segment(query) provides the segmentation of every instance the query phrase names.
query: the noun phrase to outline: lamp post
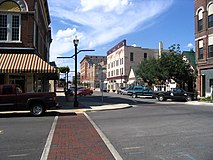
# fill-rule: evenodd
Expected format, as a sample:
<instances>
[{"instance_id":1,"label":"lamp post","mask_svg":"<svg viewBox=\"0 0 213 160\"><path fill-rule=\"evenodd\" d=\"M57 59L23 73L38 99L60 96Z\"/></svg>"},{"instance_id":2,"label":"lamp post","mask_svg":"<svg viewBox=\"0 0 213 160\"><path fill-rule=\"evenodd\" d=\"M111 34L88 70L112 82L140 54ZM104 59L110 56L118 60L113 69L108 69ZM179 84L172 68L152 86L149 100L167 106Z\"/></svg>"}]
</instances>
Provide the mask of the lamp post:
<instances>
[{"instance_id":1,"label":"lamp post","mask_svg":"<svg viewBox=\"0 0 213 160\"><path fill-rule=\"evenodd\" d=\"M77 48L79 41L76 36L75 39L73 41L75 49L75 87L74 102L74 107L78 107L79 105L78 106L77 93L77 55L78 53Z\"/></svg>"},{"instance_id":2,"label":"lamp post","mask_svg":"<svg viewBox=\"0 0 213 160\"><path fill-rule=\"evenodd\" d=\"M80 106L78 105L77 94L77 54L84 51L96 51L94 50L87 49L81 50L78 51L78 47L77 49L79 41L77 38L77 35L73 41L75 49L75 51L74 55L73 55L70 57L56 57L59 58L71 58L75 57L75 89L74 93L75 91L74 98L74 102L73 106L76 107Z\"/></svg>"}]
</instances>

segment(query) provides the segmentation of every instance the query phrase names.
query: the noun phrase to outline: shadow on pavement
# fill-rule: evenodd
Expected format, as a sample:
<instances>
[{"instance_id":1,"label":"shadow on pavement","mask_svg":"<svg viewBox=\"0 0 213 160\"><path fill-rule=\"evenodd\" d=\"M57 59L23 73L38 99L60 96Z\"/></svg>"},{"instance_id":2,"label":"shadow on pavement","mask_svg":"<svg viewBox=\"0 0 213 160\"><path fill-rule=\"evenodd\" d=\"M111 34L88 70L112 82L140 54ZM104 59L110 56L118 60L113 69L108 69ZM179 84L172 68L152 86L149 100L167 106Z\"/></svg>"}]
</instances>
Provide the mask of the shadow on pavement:
<instances>
[{"instance_id":1,"label":"shadow on pavement","mask_svg":"<svg viewBox=\"0 0 213 160\"><path fill-rule=\"evenodd\" d=\"M86 104L88 108L90 106L88 105L97 106L102 106L108 104L121 104L123 103L131 105L140 104L156 104L156 102L152 102L146 101L146 99L143 100L143 101L135 99L130 99L119 97L113 97L105 95L103 98L103 103L102 100L102 96L97 96L91 95L93 96L83 96L78 98L79 103L83 103L84 105Z\"/></svg>"},{"instance_id":2,"label":"shadow on pavement","mask_svg":"<svg viewBox=\"0 0 213 160\"><path fill-rule=\"evenodd\" d=\"M74 112L68 113L60 113L56 111L50 111L46 112L40 116L36 117L37 116L33 116L29 113L31 112L23 112L19 111L19 113L15 111L11 112L13 113L8 113L0 112L0 118L12 118L27 117L37 118L42 117L47 117L62 116L76 116L78 115Z\"/></svg>"}]
</instances>

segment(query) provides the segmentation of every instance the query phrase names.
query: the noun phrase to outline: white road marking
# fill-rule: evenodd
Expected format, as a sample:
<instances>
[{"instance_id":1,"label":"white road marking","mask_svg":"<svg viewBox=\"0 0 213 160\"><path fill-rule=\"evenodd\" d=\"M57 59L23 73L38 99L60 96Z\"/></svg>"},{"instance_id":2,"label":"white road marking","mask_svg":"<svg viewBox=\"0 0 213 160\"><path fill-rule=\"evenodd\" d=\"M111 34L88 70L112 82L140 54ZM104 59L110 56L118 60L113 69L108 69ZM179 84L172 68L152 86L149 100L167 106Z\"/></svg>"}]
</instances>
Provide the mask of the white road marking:
<instances>
[{"instance_id":1,"label":"white road marking","mask_svg":"<svg viewBox=\"0 0 213 160\"><path fill-rule=\"evenodd\" d=\"M103 133L99 128L89 116L85 113L84 114L96 130L106 145L116 160L123 160L123 159L114 147Z\"/></svg>"},{"instance_id":2,"label":"white road marking","mask_svg":"<svg viewBox=\"0 0 213 160\"><path fill-rule=\"evenodd\" d=\"M41 157L40 160L46 160L48 157L49 152L53 136L57 122L58 118L58 117L57 115L54 119L52 126L47 139L43 152Z\"/></svg>"},{"instance_id":3,"label":"white road marking","mask_svg":"<svg viewBox=\"0 0 213 160\"><path fill-rule=\"evenodd\" d=\"M0 134L3 134L3 130L0 130Z\"/></svg>"},{"instance_id":4,"label":"white road marking","mask_svg":"<svg viewBox=\"0 0 213 160\"><path fill-rule=\"evenodd\" d=\"M15 155L10 155L7 157L24 157L30 155L28 154L19 154Z\"/></svg>"},{"instance_id":5,"label":"white road marking","mask_svg":"<svg viewBox=\"0 0 213 160\"><path fill-rule=\"evenodd\" d=\"M138 147L140 146L136 147L130 147L122 148L122 150L129 150L140 149L144 147Z\"/></svg>"}]
</instances>

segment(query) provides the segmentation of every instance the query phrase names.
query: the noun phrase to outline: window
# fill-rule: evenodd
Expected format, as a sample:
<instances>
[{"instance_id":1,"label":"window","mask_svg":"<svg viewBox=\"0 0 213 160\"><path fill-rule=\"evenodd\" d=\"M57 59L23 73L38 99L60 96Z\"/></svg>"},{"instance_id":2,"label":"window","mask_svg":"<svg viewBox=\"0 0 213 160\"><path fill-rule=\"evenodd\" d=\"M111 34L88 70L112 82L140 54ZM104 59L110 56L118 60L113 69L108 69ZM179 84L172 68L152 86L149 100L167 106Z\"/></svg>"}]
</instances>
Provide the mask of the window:
<instances>
[{"instance_id":1,"label":"window","mask_svg":"<svg viewBox=\"0 0 213 160\"><path fill-rule=\"evenodd\" d=\"M116 66L120 65L119 64L119 60L116 60Z\"/></svg>"},{"instance_id":2,"label":"window","mask_svg":"<svg viewBox=\"0 0 213 160\"><path fill-rule=\"evenodd\" d=\"M198 31L204 30L203 29L203 11L201 8L198 12Z\"/></svg>"},{"instance_id":3,"label":"window","mask_svg":"<svg viewBox=\"0 0 213 160\"><path fill-rule=\"evenodd\" d=\"M108 69L110 69L110 64L108 64Z\"/></svg>"},{"instance_id":4,"label":"window","mask_svg":"<svg viewBox=\"0 0 213 160\"><path fill-rule=\"evenodd\" d=\"M213 79L209 79L209 87L213 86Z\"/></svg>"},{"instance_id":5,"label":"window","mask_svg":"<svg viewBox=\"0 0 213 160\"><path fill-rule=\"evenodd\" d=\"M213 57L213 45L209 45L208 48L208 58Z\"/></svg>"},{"instance_id":6,"label":"window","mask_svg":"<svg viewBox=\"0 0 213 160\"><path fill-rule=\"evenodd\" d=\"M209 36L208 39L208 58L213 57L213 36Z\"/></svg>"},{"instance_id":7,"label":"window","mask_svg":"<svg viewBox=\"0 0 213 160\"><path fill-rule=\"evenodd\" d=\"M130 61L134 61L134 56L133 52L130 52Z\"/></svg>"},{"instance_id":8,"label":"window","mask_svg":"<svg viewBox=\"0 0 213 160\"><path fill-rule=\"evenodd\" d=\"M14 2L10 1L4 1L0 6L0 10L3 11L8 11L7 13L5 12L0 14L0 41L9 41L7 42L14 41L20 41L21 21L21 15L19 14L14 14L14 12L18 12L17 13L21 11L20 7ZM9 12L12 11L11 13Z\"/></svg>"},{"instance_id":9,"label":"window","mask_svg":"<svg viewBox=\"0 0 213 160\"><path fill-rule=\"evenodd\" d=\"M119 69L116 69L116 75L119 75Z\"/></svg>"},{"instance_id":10,"label":"window","mask_svg":"<svg viewBox=\"0 0 213 160\"><path fill-rule=\"evenodd\" d=\"M0 41L20 41L20 15L8 14L0 14Z\"/></svg>"},{"instance_id":11,"label":"window","mask_svg":"<svg viewBox=\"0 0 213 160\"><path fill-rule=\"evenodd\" d=\"M203 40L199 40L201 41L198 41L198 59L203 59Z\"/></svg>"},{"instance_id":12,"label":"window","mask_svg":"<svg viewBox=\"0 0 213 160\"><path fill-rule=\"evenodd\" d=\"M213 4L211 3L208 8L208 28L209 28L213 27Z\"/></svg>"},{"instance_id":13,"label":"window","mask_svg":"<svg viewBox=\"0 0 213 160\"><path fill-rule=\"evenodd\" d=\"M148 59L147 58L147 53L144 53L144 60Z\"/></svg>"}]
</instances>

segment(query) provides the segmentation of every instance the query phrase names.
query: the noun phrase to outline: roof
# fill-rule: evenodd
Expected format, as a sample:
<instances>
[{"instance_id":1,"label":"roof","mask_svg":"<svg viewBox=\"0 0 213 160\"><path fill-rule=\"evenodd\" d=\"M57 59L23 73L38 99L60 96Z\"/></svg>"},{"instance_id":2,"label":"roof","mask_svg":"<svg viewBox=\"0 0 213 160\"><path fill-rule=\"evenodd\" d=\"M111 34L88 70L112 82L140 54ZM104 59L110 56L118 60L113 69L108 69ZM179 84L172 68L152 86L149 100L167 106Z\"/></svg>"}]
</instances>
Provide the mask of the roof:
<instances>
[{"instance_id":1,"label":"roof","mask_svg":"<svg viewBox=\"0 0 213 160\"><path fill-rule=\"evenodd\" d=\"M193 67L194 68L196 68L196 61L195 52L193 51L184 51L183 50L182 55L185 55L189 61L190 63Z\"/></svg>"}]
</instances>

